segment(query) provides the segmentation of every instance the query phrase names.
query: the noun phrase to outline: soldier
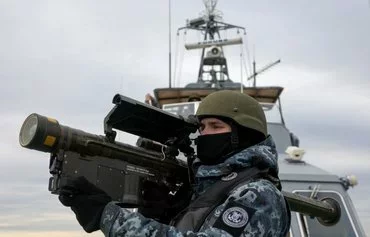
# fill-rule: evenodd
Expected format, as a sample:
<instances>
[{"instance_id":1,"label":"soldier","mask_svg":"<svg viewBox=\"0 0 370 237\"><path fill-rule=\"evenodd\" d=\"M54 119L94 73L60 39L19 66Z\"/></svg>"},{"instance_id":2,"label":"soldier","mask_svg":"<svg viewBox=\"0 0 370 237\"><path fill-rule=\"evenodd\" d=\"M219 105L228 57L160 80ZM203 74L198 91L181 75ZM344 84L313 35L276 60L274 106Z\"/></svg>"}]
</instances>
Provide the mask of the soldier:
<instances>
[{"instance_id":1,"label":"soldier","mask_svg":"<svg viewBox=\"0 0 370 237\"><path fill-rule=\"evenodd\" d=\"M278 177L277 152L273 140L267 133L267 126L265 116L261 105L251 97L246 94L224 90L210 94L201 103L196 114L201 124L197 141L197 159L191 164L195 181L194 192L189 206L177 215L168 226L146 217L139 213L130 211L121 207L119 203L114 202L103 192L85 180L81 179L74 180L64 188L59 200L66 206L70 206L75 213L80 224L88 233L100 229L107 236L286 236L290 226L290 213L289 208L280 191L280 183ZM79 194L71 197L67 194L70 189L79 189Z\"/></svg>"}]
</instances>

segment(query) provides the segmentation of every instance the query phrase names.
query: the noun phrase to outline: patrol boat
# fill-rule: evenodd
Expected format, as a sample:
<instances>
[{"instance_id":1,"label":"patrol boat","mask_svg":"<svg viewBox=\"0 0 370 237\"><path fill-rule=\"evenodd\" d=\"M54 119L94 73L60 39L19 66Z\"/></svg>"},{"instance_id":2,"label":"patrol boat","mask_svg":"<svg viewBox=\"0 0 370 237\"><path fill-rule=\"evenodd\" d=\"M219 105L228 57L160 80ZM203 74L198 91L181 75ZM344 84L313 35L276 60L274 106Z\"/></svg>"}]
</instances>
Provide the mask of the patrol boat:
<instances>
[{"instance_id":1,"label":"patrol boat","mask_svg":"<svg viewBox=\"0 0 370 237\"><path fill-rule=\"evenodd\" d=\"M188 20L186 26L178 29L178 33L185 31L201 32L204 36L203 41L185 45L186 50L201 50L201 54L199 70L197 81L180 88L171 87L171 75L170 79L170 86L166 88L158 88L154 90L154 97L147 93L145 101L166 111L185 117L195 113L201 100L211 93L220 90L233 90L248 94L261 103L265 112L268 123L268 131L275 141L279 155L279 169L283 192L290 205L292 212L291 226L289 236L312 236L316 237L325 236L340 236L351 237L366 236L347 190L357 184L355 176L339 177L306 162L303 158L305 151L299 147L299 138L290 131L285 125L280 98L284 88L278 86L264 87L256 87L256 75L280 62L279 60L258 72L255 69L255 62L253 73L249 79L253 79L253 87L247 87L241 82L235 82L229 76L227 61L224 55L224 47L232 45L243 44L243 38L221 38L222 32L233 28L238 32L246 32L243 27L222 22L220 11L216 10L217 0L205 0L205 10L199 18Z\"/></svg>"}]
</instances>

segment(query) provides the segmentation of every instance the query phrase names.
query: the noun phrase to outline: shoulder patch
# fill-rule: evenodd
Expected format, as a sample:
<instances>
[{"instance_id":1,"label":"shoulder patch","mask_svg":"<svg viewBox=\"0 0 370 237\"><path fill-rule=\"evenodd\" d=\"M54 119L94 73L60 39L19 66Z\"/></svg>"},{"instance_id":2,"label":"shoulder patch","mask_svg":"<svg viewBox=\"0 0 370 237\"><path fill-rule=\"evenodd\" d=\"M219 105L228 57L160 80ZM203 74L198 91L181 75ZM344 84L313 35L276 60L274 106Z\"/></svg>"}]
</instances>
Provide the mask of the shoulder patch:
<instances>
[{"instance_id":1,"label":"shoulder patch","mask_svg":"<svg viewBox=\"0 0 370 237\"><path fill-rule=\"evenodd\" d=\"M243 226L248 222L249 218L248 214L243 208L237 207L232 207L230 208L229 208L223 213L222 218L223 222L230 227L239 228Z\"/></svg>"},{"instance_id":2,"label":"shoulder patch","mask_svg":"<svg viewBox=\"0 0 370 237\"><path fill-rule=\"evenodd\" d=\"M234 201L230 201L225 207L224 210L214 224L213 227L227 231L229 233L234 236L240 236L250 219L254 214L256 210L252 208L243 205Z\"/></svg>"}]
</instances>

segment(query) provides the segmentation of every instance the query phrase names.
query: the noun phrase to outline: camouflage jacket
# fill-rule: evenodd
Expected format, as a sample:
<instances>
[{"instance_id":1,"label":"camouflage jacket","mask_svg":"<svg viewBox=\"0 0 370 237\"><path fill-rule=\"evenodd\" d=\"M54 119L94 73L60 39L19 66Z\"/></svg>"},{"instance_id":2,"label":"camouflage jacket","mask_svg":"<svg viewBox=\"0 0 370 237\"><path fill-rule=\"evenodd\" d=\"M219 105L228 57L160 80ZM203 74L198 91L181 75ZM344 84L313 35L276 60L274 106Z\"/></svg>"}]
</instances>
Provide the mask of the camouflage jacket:
<instances>
[{"instance_id":1,"label":"camouflage jacket","mask_svg":"<svg viewBox=\"0 0 370 237\"><path fill-rule=\"evenodd\" d=\"M139 213L130 211L120 207L113 202L109 203L104 210L101 219L101 229L104 234L111 237L116 236L167 236L171 237L190 236L247 236L251 237L262 236L285 236L289 229L290 223L290 215L283 196L277 188L270 181L263 179L253 179L240 185L231 192L223 203L214 209L208 216L198 232L188 231L181 231L173 226L162 224L152 219L147 218ZM196 196L206 192L208 187L218 180L231 174L233 171L254 166L261 168L270 168L274 174L278 174L277 155L275 144L270 136L266 140L254 146L248 148L228 158L224 163L212 166L205 166L196 161L193 167L196 172L195 176L197 185L194 190Z\"/></svg>"}]
</instances>

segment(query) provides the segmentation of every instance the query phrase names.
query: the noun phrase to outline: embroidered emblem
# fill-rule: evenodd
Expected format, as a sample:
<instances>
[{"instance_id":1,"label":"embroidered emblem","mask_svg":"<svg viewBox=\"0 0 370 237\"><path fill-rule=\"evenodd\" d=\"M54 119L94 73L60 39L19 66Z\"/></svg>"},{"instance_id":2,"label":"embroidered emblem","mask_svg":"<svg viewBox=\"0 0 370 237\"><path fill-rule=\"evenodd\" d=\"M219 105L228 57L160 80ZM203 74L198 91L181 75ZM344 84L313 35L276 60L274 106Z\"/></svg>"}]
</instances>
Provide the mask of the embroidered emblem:
<instances>
[{"instance_id":1,"label":"embroidered emblem","mask_svg":"<svg viewBox=\"0 0 370 237\"><path fill-rule=\"evenodd\" d=\"M236 178L238 174L235 172L233 172L221 178L222 181L228 181L232 180Z\"/></svg>"},{"instance_id":2,"label":"embroidered emblem","mask_svg":"<svg viewBox=\"0 0 370 237\"><path fill-rule=\"evenodd\" d=\"M248 222L249 218L248 214L243 208L237 207L232 207L228 209L223 213L222 218L223 222L227 225L234 228L238 228L242 227Z\"/></svg>"}]
</instances>

